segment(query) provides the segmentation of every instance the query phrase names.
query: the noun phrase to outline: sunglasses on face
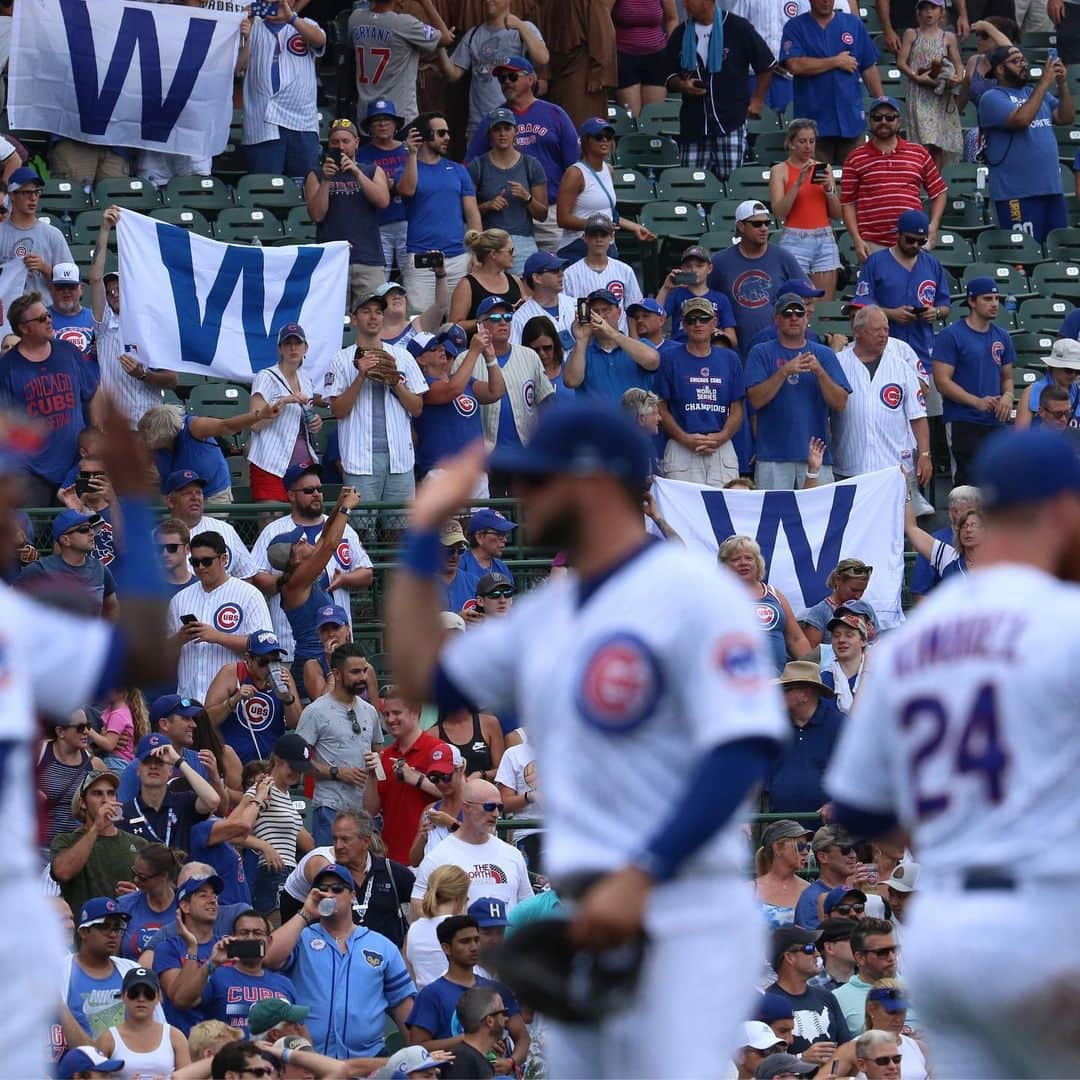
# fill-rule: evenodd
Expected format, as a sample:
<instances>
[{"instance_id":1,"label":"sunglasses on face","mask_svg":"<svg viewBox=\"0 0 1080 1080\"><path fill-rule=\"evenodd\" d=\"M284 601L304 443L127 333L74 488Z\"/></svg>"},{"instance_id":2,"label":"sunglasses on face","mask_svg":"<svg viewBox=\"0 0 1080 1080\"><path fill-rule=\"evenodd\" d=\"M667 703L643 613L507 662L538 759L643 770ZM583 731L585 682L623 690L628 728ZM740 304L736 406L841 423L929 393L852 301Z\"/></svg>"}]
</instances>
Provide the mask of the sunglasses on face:
<instances>
[{"instance_id":1,"label":"sunglasses on face","mask_svg":"<svg viewBox=\"0 0 1080 1080\"><path fill-rule=\"evenodd\" d=\"M257 1078L272 1077L276 1070L268 1066L255 1066L244 1068L243 1073Z\"/></svg>"},{"instance_id":2,"label":"sunglasses on face","mask_svg":"<svg viewBox=\"0 0 1080 1080\"><path fill-rule=\"evenodd\" d=\"M699 325L704 325L712 322L714 316L707 316L703 314L697 314L685 317L682 321L686 326Z\"/></svg>"},{"instance_id":3,"label":"sunglasses on face","mask_svg":"<svg viewBox=\"0 0 1080 1080\"><path fill-rule=\"evenodd\" d=\"M219 556L211 557L191 557L189 561L192 567L196 569L201 568L209 568L218 560Z\"/></svg>"},{"instance_id":4,"label":"sunglasses on face","mask_svg":"<svg viewBox=\"0 0 1080 1080\"><path fill-rule=\"evenodd\" d=\"M322 492L323 489L321 485L315 485L309 486L291 489L295 492L298 492L309 496L318 492Z\"/></svg>"},{"instance_id":5,"label":"sunglasses on face","mask_svg":"<svg viewBox=\"0 0 1080 1080\"><path fill-rule=\"evenodd\" d=\"M889 1064L900 1064L902 1060L902 1054L897 1054L895 1055L879 1057L872 1059L875 1064L882 1067L886 1066Z\"/></svg>"},{"instance_id":6,"label":"sunglasses on face","mask_svg":"<svg viewBox=\"0 0 1080 1080\"><path fill-rule=\"evenodd\" d=\"M432 130L432 137L437 138L449 137L449 128L446 129Z\"/></svg>"},{"instance_id":7,"label":"sunglasses on face","mask_svg":"<svg viewBox=\"0 0 1080 1080\"><path fill-rule=\"evenodd\" d=\"M428 780L435 784L448 783L453 779L453 772L430 772L426 774Z\"/></svg>"},{"instance_id":8,"label":"sunglasses on face","mask_svg":"<svg viewBox=\"0 0 1080 1080\"><path fill-rule=\"evenodd\" d=\"M928 241L927 237L904 235L901 237L906 243L915 245L920 247L926 245Z\"/></svg>"},{"instance_id":9,"label":"sunglasses on face","mask_svg":"<svg viewBox=\"0 0 1080 1080\"><path fill-rule=\"evenodd\" d=\"M318 886L321 891L327 892L338 895L349 891L347 886L341 883L337 884Z\"/></svg>"},{"instance_id":10,"label":"sunglasses on face","mask_svg":"<svg viewBox=\"0 0 1080 1080\"><path fill-rule=\"evenodd\" d=\"M485 598L511 598L514 594L514 590L510 587L498 587L485 595Z\"/></svg>"},{"instance_id":11,"label":"sunglasses on face","mask_svg":"<svg viewBox=\"0 0 1080 1080\"><path fill-rule=\"evenodd\" d=\"M480 806L485 813L490 813L503 810L503 804L500 802L484 802L482 803L472 803L469 805Z\"/></svg>"},{"instance_id":12,"label":"sunglasses on face","mask_svg":"<svg viewBox=\"0 0 1080 1080\"><path fill-rule=\"evenodd\" d=\"M512 83L517 81L522 73L519 72L505 71L499 73L496 77L498 82L503 83L508 82Z\"/></svg>"},{"instance_id":13,"label":"sunglasses on face","mask_svg":"<svg viewBox=\"0 0 1080 1080\"><path fill-rule=\"evenodd\" d=\"M854 845L837 845L837 850L840 855L846 857L851 855L854 851Z\"/></svg>"},{"instance_id":14,"label":"sunglasses on face","mask_svg":"<svg viewBox=\"0 0 1080 1080\"><path fill-rule=\"evenodd\" d=\"M876 114L873 118L873 122L878 123L892 123L898 121L899 115L895 113L890 114Z\"/></svg>"},{"instance_id":15,"label":"sunglasses on face","mask_svg":"<svg viewBox=\"0 0 1080 1080\"><path fill-rule=\"evenodd\" d=\"M865 911L865 904L861 903L853 904L840 904L835 906L832 910L842 915L849 915L852 911L860 914Z\"/></svg>"},{"instance_id":16,"label":"sunglasses on face","mask_svg":"<svg viewBox=\"0 0 1080 1080\"><path fill-rule=\"evenodd\" d=\"M767 228L770 224L769 220L746 220L744 224L750 227L756 227Z\"/></svg>"},{"instance_id":17,"label":"sunglasses on face","mask_svg":"<svg viewBox=\"0 0 1080 1080\"><path fill-rule=\"evenodd\" d=\"M782 316L786 318L800 318L805 316L806 312L805 308L790 307L785 309L781 312Z\"/></svg>"},{"instance_id":18,"label":"sunglasses on face","mask_svg":"<svg viewBox=\"0 0 1080 1080\"><path fill-rule=\"evenodd\" d=\"M899 953L899 946L895 944L888 946L872 949L859 950L865 953L871 955L882 958Z\"/></svg>"},{"instance_id":19,"label":"sunglasses on face","mask_svg":"<svg viewBox=\"0 0 1080 1080\"><path fill-rule=\"evenodd\" d=\"M153 988L146 986L136 986L129 989L125 995L129 1000L136 1000L141 999L151 1001L155 1000L157 996L156 992Z\"/></svg>"},{"instance_id":20,"label":"sunglasses on face","mask_svg":"<svg viewBox=\"0 0 1080 1080\"><path fill-rule=\"evenodd\" d=\"M496 313L486 317L485 321L496 324L501 323L507 323L511 322L513 317L512 314L506 313Z\"/></svg>"},{"instance_id":21,"label":"sunglasses on face","mask_svg":"<svg viewBox=\"0 0 1080 1080\"><path fill-rule=\"evenodd\" d=\"M182 545L179 543L160 543L159 548L162 552L166 552L170 554L174 554L178 552Z\"/></svg>"},{"instance_id":22,"label":"sunglasses on face","mask_svg":"<svg viewBox=\"0 0 1080 1080\"><path fill-rule=\"evenodd\" d=\"M808 955L815 954L817 950L815 944L811 943L806 943L788 950L789 953L800 953Z\"/></svg>"},{"instance_id":23,"label":"sunglasses on face","mask_svg":"<svg viewBox=\"0 0 1080 1080\"><path fill-rule=\"evenodd\" d=\"M504 1008L505 1009L494 1010L486 1014L485 1013L485 1018L493 1016L509 1016L508 1010Z\"/></svg>"},{"instance_id":24,"label":"sunglasses on face","mask_svg":"<svg viewBox=\"0 0 1080 1080\"><path fill-rule=\"evenodd\" d=\"M81 724L71 725L70 724L69 729L81 733L86 733L89 729L90 725L86 723L79 723Z\"/></svg>"},{"instance_id":25,"label":"sunglasses on face","mask_svg":"<svg viewBox=\"0 0 1080 1080\"><path fill-rule=\"evenodd\" d=\"M92 526L85 524L69 530L65 535L69 535L72 533L88 534L93 531Z\"/></svg>"},{"instance_id":26,"label":"sunglasses on face","mask_svg":"<svg viewBox=\"0 0 1080 1080\"><path fill-rule=\"evenodd\" d=\"M48 312L36 317L28 318L23 320L24 323L44 323L51 320L51 316Z\"/></svg>"}]
</instances>

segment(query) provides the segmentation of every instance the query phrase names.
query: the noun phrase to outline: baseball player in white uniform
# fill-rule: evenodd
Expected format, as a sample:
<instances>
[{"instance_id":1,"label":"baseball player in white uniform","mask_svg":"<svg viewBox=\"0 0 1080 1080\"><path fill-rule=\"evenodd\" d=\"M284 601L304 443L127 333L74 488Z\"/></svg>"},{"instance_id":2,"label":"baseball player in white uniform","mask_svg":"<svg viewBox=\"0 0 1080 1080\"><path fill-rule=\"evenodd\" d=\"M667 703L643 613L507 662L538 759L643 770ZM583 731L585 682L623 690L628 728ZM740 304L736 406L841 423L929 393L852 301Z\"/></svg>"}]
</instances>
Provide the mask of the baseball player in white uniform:
<instances>
[{"instance_id":1,"label":"baseball player in white uniform","mask_svg":"<svg viewBox=\"0 0 1080 1080\"><path fill-rule=\"evenodd\" d=\"M526 596L505 615L440 648L438 525L466 502L485 463L481 449L467 450L418 491L402 558L388 601L389 645L399 688L411 697L449 703L475 701L515 711L530 734L545 781L545 866L562 900L571 904L571 934L580 948L603 949L649 933L641 978L625 1009L592 1026L554 1025L547 1056L552 1076L670 1076L675 1052L679 1077L713 1076L734 1049L761 961L764 929L742 875L746 851L739 823L787 728L765 639L743 592L730 576L682 547L653 541L645 533L640 507L650 468L649 442L632 421L604 405L575 403L544 413L528 446L496 452L491 468L518 477L530 541L561 547L575 570ZM690 1002L708 1002L709 1023L702 1024L702 1011Z\"/></svg>"},{"instance_id":2,"label":"baseball player in white uniform","mask_svg":"<svg viewBox=\"0 0 1080 1080\"><path fill-rule=\"evenodd\" d=\"M1080 589L1075 584L1080 537L1080 465L1072 445L1056 432L1038 428L996 435L978 450L972 476L982 493L986 524L976 569L937 588L904 626L881 639L825 778L836 820L861 836L905 832L920 861L919 897L905 920L903 970L924 1019L938 1077L1080 1077L1080 1044L1074 1024L1080 954L1080 928L1075 905L1080 876L1075 847L1080 823L1080 674L1075 655L1080 633Z\"/></svg>"},{"instance_id":3,"label":"baseball player in white uniform","mask_svg":"<svg viewBox=\"0 0 1080 1080\"><path fill-rule=\"evenodd\" d=\"M192 567L198 580L173 596L168 609L168 632L181 643L178 671L177 694L202 702L214 678L223 666L247 651L248 637L252 632L272 629L272 620L264 597L257 588L229 574L225 567L226 549L223 538L215 533L192 534L190 547Z\"/></svg>"}]
</instances>

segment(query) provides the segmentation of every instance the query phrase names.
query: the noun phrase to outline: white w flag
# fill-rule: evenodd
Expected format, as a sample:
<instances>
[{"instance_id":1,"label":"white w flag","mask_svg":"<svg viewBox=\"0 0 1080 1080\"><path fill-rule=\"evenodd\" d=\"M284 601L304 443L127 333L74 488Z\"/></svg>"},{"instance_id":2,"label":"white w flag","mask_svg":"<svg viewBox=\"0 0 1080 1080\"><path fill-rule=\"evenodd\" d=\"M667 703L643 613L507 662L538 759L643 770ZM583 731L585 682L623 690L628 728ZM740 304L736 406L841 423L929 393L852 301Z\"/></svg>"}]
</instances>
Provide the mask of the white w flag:
<instances>
[{"instance_id":1,"label":"white w flag","mask_svg":"<svg viewBox=\"0 0 1080 1080\"><path fill-rule=\"evenodd\" d=\"M47 131L74 140L100 145L142 148L205 159L225 150L231 121L234 69L239 47L240 12L113 0L21 0L15 6L9 77L8 115L11 128Z\"/></svg>"},{"instance_id":2,"label":"white w flag","mask_svg":"<svg viewBox=\"0 0 1080 1080\"><path fill-rule=\"evenodd\" d=\"M901 600L904 567L903 521L906 484L899 468L888 468L829 485L798 491L758 491L715 489L678 481L655 479L653 489L660 511L688 546L706 550L714 559L720 543L731 535L745 535L759 541L766 563L766 580L786 595L796 613L822 600L830 591L825 580L842 558L855 557L874 567L864 599L871 604L883 629L902 621Z\"/></svg>"},{"instance_id":3,"label":"white w flag","mask_svg":"<svg viewBox=\"0 0 1080 1080\"><path fill-rule=\"evenodd\" d=\"M319 245L267 247L224 243L196 235L173 225L124 209L118 224L119 266L123 291L121 323L124 339L152 343L154 367L214 376L250 383L256 372L277 362L277 335L283 325L295 321L303 326L310 345L305 367L316 386L341 346L342 320L348 273L349 244L343 241Z\"/></svg>"}]
</instances>

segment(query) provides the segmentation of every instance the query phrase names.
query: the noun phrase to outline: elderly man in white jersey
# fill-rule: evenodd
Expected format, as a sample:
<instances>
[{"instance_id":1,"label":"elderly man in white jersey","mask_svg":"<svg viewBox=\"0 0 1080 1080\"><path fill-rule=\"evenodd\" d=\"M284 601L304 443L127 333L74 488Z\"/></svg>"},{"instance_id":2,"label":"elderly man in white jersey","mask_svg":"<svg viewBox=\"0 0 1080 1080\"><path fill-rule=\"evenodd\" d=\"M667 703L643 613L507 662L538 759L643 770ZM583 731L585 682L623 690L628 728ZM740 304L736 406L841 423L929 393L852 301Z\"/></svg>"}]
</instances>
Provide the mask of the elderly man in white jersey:
<instances>
[{"instance_id":1,"label":"elderly man in white jersey","mask_svg":"<svg viewBox=\"0 0 1080 1080\"><path fill-rule=\"evenodd\" d=\"M174 595L169 604L168 631L180 650L177 690L182 697L203 701L212 682L224 664L247 652L249 635L260 630L271 630L272 621L265 599L256 587L229 574L227 567L227 548L222 535L205 531L192 536L190 543L191 562L197 581Z\"/></svg>"},{"instance_id":2,"label":"elderly man in white jersey","mask_svg":"<svg viewBox=\"0 0 1080 1080\"><path fill-rule=\"evenodd\" d=\"M390 655L404 692L452 709L473 702L517 714L535 742L538 768L545 777L545 864L562 900L574 904L568 933L577 948L600 951L649 936L640 982L626 997L627 1010L579 1024L554 1023L547 1046L552 1076L665 1076L671 1069L670 1047L695 1047L678 1061L680 1077L710 1077L738 1044L738 1027L763 959L763 927L741 875L745 854L739 823L787 730L766 643L746 598L726 575L682 546L649 541L640 508L651 471L651 444L631 418L604 404L575 402L544 413L529 444L493 455L491 467L511 476L523 500L523 525L530 542L566 550L572 571L517 602L509 613L444 643L436 575L441 565L438 525L466 502L485 463L482 449L468 449L419 490L387 607ZM686 1003L700 997L710 1001L710 1024Z\"/></svg>"},{"instance_id":3,"label":"elderly man in white jersey","mask_svg":"<svg viewBox=\"0 0 1080 1080\"><path fill-rule=\"evenodd\" d=\"M323 394L330 399L332 414L339 420L338 437L345 483L356 488L363 503L407 502L415 490L413 471L415 459L410 418L420 415L429 385L412 355L406 349L383 342L380 336L386 304L385 298L376 292L359 298L350 316L356 331L356 344L340 350L326 373ZM373 526L370 516L361 511L353 518L362 532ZM400 515L383 513L379 517L384 528Z\"/></svg>"},{"instance_id":4,"label":"elderly man in white jersey","mask_svg":"<svg viewBox=\"0 0 1080 1080\"><path fill-rule=\"evenodd\" d=\"M929 482L933 471L929 444L929 429L923 388L918 375L918 357L907 343L890 337L888 318L879 306L871 305L858 309L853 319L854 340L836 356L852 390L843 411L832 413L834 476L840 479L898 465L903 468L911 487Z\"/></svg>"},{"instance_id":5,"label":"elderly man in white jersey","mask_svg":"<svg viewBox=\"0 0 1080 1080\"><path fill-rule=\"evenodd\" d=\"M177 372L148 368L145 357L139 356L139 345L124 342L120 326L120 280L118 272L105 273L111 231L118 221L121 212L119 207L109 206L103 213L94 258L89 269L90 301L96 339L96 353L101 375L101 386L112 398L134 428L140 419L150 408L163 403L163 390L175 388L178 382Z\"/></svg>"},{"instance_id":6,"label":"elderly man in white jersey","mask_svg":"<svg viewBox=\"0 0 1080 1080\"><path fill-rule=\"evenodd\" d=\"M897 836L919 852L920 896L905 925L903 971L913 987L939 1076L1019 1077L1080 1075L1080 1043L1062 1019L1074 1000L1080 953L1073 909L1080 877L1072 846L1080 821L1080 800L1075 781L1080 764L1080 673L1074 655L1079 636L1080 464L1072 444L1058 432L1039 428L995 434L976 451L971 476L982 493L985 525L977 569L934 590L904 626L881 641L825 777L835 818L859 836ZM964 959L960 964L941 963L944 954Z\"/></svg>"},{"instance_id":7,"label":"elderly man in white jersey","mask_svg":"<svg viewBox=\"0 0 1080 1080\"><path fill-rule=\"evenodd\" d=\"M182 522L188 529L191 536L206 532L215 532L223 538L226 546L225 567L233 577L247 580L254 575L258 568L248 549L233 526L225 520L204 514L204 502L205 478L190 469L175 470L166 478L162 488L165 504L173 518Z\"/></svg>"}]
</instances>

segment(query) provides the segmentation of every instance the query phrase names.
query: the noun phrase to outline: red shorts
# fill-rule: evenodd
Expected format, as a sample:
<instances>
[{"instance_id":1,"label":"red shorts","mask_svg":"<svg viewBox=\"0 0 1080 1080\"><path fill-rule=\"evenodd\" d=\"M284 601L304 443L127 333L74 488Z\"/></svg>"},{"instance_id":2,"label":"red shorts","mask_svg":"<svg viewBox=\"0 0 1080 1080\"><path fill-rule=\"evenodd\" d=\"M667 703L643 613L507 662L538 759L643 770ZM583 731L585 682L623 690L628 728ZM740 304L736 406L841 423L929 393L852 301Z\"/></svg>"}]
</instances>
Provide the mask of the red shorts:
<instances>
[{"instance_id":1,"label":"red shorts","mask_svg":"<svg viewBox=\"0 0 1080 1080\"><path fill-rule=\"evenodd\" d=\"M250 486L252 501L257 502L266 501L287 502L287 498L282 477L274 475L250 463Z\"/></svg>"}]
</instances>

